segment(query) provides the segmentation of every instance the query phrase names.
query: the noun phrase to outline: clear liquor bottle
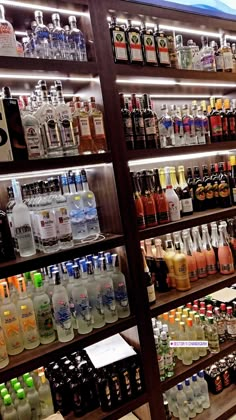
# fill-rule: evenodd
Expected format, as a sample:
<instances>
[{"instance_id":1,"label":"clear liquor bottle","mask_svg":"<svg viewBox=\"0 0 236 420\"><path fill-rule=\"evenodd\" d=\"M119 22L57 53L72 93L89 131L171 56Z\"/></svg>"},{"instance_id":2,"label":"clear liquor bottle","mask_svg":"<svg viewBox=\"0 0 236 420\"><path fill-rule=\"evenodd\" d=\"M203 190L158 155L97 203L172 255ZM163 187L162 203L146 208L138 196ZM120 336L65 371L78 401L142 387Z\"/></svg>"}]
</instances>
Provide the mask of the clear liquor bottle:
<instances>
[{"instance_id":1,"label":"clear liquor bottle","mask_svg":"<svg viewBox=\"0 0 236 420\"><path fill-rule=\"evenodd\" d=\"M117 309L119 318L124 318L129 316L130 314L129 302L128 297L126 285L126 282L124 274L120 271L119 264L119 259L117 254L112 254L112 259L113 269L112 278L114 287L115 297L117 305Z\"/></svg>"},{"instance_id":2,"label":"clear liquor bottle","mask_svg":"<svg viewBox=\"0 0 236 420\"><path fill-rule=\"evenodd\" d=\"M178 147L185 145L185 140L183 128L183 123L181 114L180 107L176 107L176 105L171 105L171 115L173 122L174 131L175 141L175 146Z\"/></svg>"},{"instance_id":3,"label":"clear liquor bottle","mask_svg":"<svg viewBox=\"0 0 236 420\"><path fill-rule=\"evenodd\" d=\"M35 313L39 334L41 344L47 344L53 342L56 338L53 326L53 322L52 317L50 300L49 296L46 294L43 287L42 276L40 273L34 273L34 280L35 292L33 301Z\"/></svg>"},{"instance_id":4,"label":"clear liquor bottle","mask_svg":"<svg viewBox=\"0 0 236 420\"><path fill-rule=\"evenodd\" d=\"M16 39L15 35L14 30L10 22L8 22L5 18L5 11L4 7L0 4L0 55L3 56L17 56L17 50Z\"/></svg>"},{"instance_id":5,"label":"clear liquor bottle","mask_svg":"<svg viewBox=\"0 0 236 420\"><path fill-rule=\"evenodd\" d=\"M215 322L213 317L208 317L207 319L208 323L206 328L207 332L207 334L208 346L211 353L216 353L220 352L219 339L217 330L217 326Z\"/></svg>"},{"instance_id":6,"label":"clear liquor bottle","mask_svg":"<svg viewBox=\"0 0 236 420\"><path fill-rule=\"evenodd\" d=\"M113 283L111 276L107 273L105 259L104 257L103 257L99 259L100 269L100 276L99 280L101 284L102 293L103 299L104 311L105 319L106 323L112 323L117 321L118 319L118 315L115 298Z\"/></svg>"},{"instance_id":7,"label":"clear liquor bottle","mask_svg":"<svg viewBox=\"0 0 236 420\"><path fill-rule=\"evenodd\" d=\"M69 40L68 38L70 49L71 59L75 61L88 61L87 59L86 44L84 36L80 29L77 28L77 24L76 17L74 16L69 16L68 20L70 25Z\"/></svg>"},{"instance_id":8,"label":"clear liquor bottle","mask_svg":"<svg viewBox=\"0 0 236 420\"><path fill-rule=\"evenodd\" d=\"M205 341L206 340L204 327L201 325L200 316L197 314L194 315L195 324L195 328L197 336L197 340L201 341ZM199 356L202 357L206 356L207 354L207 348L205 347L200 347L199 350Z\"/></svg>"},{"instance_id":9,"label":"clear liquor bottle","mask_svg":"<svg viewBox=\"0 0 236 420\"><path fill-rule=\"evenodd\" d=\"M93 270L93 265L91 261L86 263L87 267L87 273L88 277L87 288L90 307L93 328L100 328L105 325L104 304L103 306L102 293L101 284L97 276L98 273L97 268L97 263L95 263L95 267Z\"/></svg>"},{"instance_id":10,"label":"clear liquor bottle","mask_svg":"<svg viewBox=\"0 0 236 420\"><path fill-rule=\"evenodd\" d=\"M182 108L182 116L184 133L185 139L185 143L187 146L190 145L196 145L197 143L197 137L195 129L194 121L194 117L190 114L189 109L189 107L186 103Z\"/></svg>"},{"instance_id":11,"label":"clear liquor bottle","mask_svg":"<svg viewBox=\"0 0 236 420\"><path fill-rule=\"evenodd\" d=\"M223 33L221 36L221 46L220 50L223 56L224 67L224 71L227 72L232 72L233 70L233 56L232 51L230 45L227 44L227 42L225 34Z\"/></svg>"},{"instance_id":12,"label":"clear liquor bottle","mask_svg":"<svg viewBox=\"0 0 236 420\"><path fill-rule=\"evenodd\" d=\"M64 286L62 286L60 278L59 271L54 271L53 274L55 284L52 297L52 302L57 332L58 336L58 340L61 342L66 342L71 341L74 337L74 333L72 325L72 321L70 309L68 296L66 290Z\"/></svg>"},{"instance_id":13,"label":"clear liquor bottle","mask_svg":"<svg viewBox=\"0 0 236 420\"><path fill-rule=\"evenodd\" d=\"M202 44L202 49L200 50L202 67L203 71L216 71L215 58L215 54L214 49L210 46L208 44L208 39L206 36L202 36L201 38Z\"/></svg>"},{"instance_id":14,"label":"clear liquor bottle","mask_svg":"<svg viewBox=\"0 0 236 420\"><path fill-rule=\"evenodd\" d=\"M72 115L69 107L65 103L62 90L62 86L60 81L55 82L55 86L57 94L57 98L58 104L55 109L57 121L58 121L58 126L60 134L63 151L65 156L78 155L78 146L76 137L74 135Z\"/></svg>"},{"instance_id":15,"label":"clear liquor bottle","mask_svg":"<svg viewBox=\"0 0 236 420\"><path fill-rule=\"evenodd\" d=\"M57 13L53 13L52 16L53 27L51 33L52 52L54 60L55 59L65 59L66 55L65 38L65 30L61 27L60 20L60 15Z\"/></svg>"},{"instance_id":16,"label":"clear liquor bottle","mask_svg":"<svg viewBox=\"0 0 236 420\"><path fill-rule=\"evenodd\" d=\"M164 104L161 107L162 115L159 121L159 126L160 144L161 148L170 147L176 146L175 145L175 139L173 121L171 116L169 115L167 106L168 105Z\"/></svg>"},{"instance_id":17,"label":"clear liquor bottle","mask_svg":"<svg viewBox=\"0 0 236 420\"><path fill-rule=\"evenodd\" d=\"M197 102L195 100L192 106L192 110L194 121L194 126L197 139L197 144L205 144L206 142L205 132L204 121L202 117L202 113L201 108L197 106Z\"/></svg>"},{"instance_id":18,"label":"clear liquor bottle","mask_svg":"<svg viewBox=\"0 0 236 420\"><path fill-rule=\"evenodd\" d=\"M42 11L35 11L34 14L37 25L35 28L35 33L34 31L35 37L36 57L46 59L51 58L51 53L49 41L49 30L47 26L43 23L43 15Z\"/></svg>"},{"instance_id":19,"label":"clear liquor bottle","mask_svg":"<svg viewBox=\"0 0 236 420\"><path fill-rule=\"evenodd\" d=\"M28 154L29 159L38 159L46 157L46 155L40 129L40 124L37 118L33 115L33 111L31 101L29 101L26 107L26 109L22 118L23 127L24 127L25 138L27 146Z\"/></svg>"},{"instance_id":20,"label":"clear liquor bottle","mask_svg":"<svg viewBox=\"0 0 236 420\"><path fill-rule=\"evenodd\" d=\"M95 196L94 194L89 188L86 171L82 169L80 174L76 174L75 179L77 185L77 177L81 177L82 187L83 185L83 190L81 194L82 196L83 204L84 208L87 227L88 235L97 235L100 233L99 218L98 220L97 206ZM78 183L80 184L80 178Z\"/></svg>"},{"instance_id":21,"label":"clear liquor bottle","mask_svg":"<svg viewBox=\"0 0 236 420\"><path fill-rule=\"evenodd\" d=\"M90 333L93 329L92 317L91 313L88 293L87 288L87 281L83 281L82 277L76 279L76 281L72 289L72 295L76 316L78 330L79 334L85 334ZM87 274L86 277L87 279Z\"/></svg>"},{"instance_id":22,"label":"clear liquor bottle","mask_svg":"<svg viewBox=\"0 0 236 420\"><path fill-rule=\"evenodd\" d=\"M233 310L232 306L227 306L226 322L227 330L227 335L230 340L236 340L236 319L233 315Z\"/></svg>"}]
</instances>

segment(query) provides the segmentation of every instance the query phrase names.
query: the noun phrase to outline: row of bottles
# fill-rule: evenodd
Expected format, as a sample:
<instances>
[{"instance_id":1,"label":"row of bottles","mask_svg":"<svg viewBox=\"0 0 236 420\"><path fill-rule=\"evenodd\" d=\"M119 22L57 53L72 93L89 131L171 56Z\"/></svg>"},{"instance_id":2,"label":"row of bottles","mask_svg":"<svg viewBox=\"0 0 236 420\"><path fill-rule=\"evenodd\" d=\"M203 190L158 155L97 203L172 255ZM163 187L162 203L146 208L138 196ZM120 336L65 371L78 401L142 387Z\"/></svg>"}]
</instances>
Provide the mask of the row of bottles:
<instances>
[{"instance_id":1,"label":"row of bottles","mask_svg":"<svg viewBox=\"0 0 236 420\"><path fill-rule=\"evenodd\" d=\"M2 56L23 56L32 58L47 59L56 59L78 61L87 61L86 41L84 35L81 30L77 28L77 20L75 16L68 16L68 24L61 28L61 19L59 13L53 13L51 17L52 21L47 25L44 24L43 19L43 12L39 10L35 11L34 14L35 20L30 23L30 28L27 28L27 36L22 38L22 43L16 40L16 38L12 24L5 19L5 11L3 6L1 4L0 11L0 25L1 29L0 34L0 50Z\"/></svg>"},{"instance_id":2,"label":"row of bottles","mask_svg":"<svg viewBox=\"0 0 236 420\"><path fill-rule=\"evenodd\" d=\"M145 170L130 173L133 187L133 194L136 210L137 221L139 229L143 229L174 221L180 220L182 216L188 216L196 212L202 211L219 207L224 208L230 207L236 203L235 193L236 187L236 171L235 158L233 155L231 160L233 165L228 165L229 171L225 162L211 165L210 172L207 165L203 165L201 177L199 167L195 165L193 173L191 168L187 168L187 181L185 177L185 169L183 165L178 166L178 170L179 182L177 179L175 167L167 167L151 170Z\"/></svg>"},{"instance_id":3,"label":"row of bottles","mask_svg":"<svg viewBox=\"0 0 236 420\"><path fill-rule=\"evenodd\" d=\"M54 410L53 402L49 382L45 375L44 368L40 368L30 373L28 372L17 378L16 376L6 383L0 383L0 404L1 420L29 420L44 419L53 414Z\"/></svg>"},{"instance_id":4,"label":"row of bottles","mask_svg":"<svg viewBox=\"0 0 236 420\"><path fill-rule=\"evenodd\" d=\"M94 329L101 328L107 323L114 323L120 318L128 317L130 313L125 276L120 270L118 255L100 252L98 256L89 256L59 265L54 265L42 270L2 279L0 283L0 315L1 323L0 368L5 367L9 362L8 355L12 356L21 353L24 349L31 349L36 347L40 344L47 344L53 342L56 338L56 331L59 342L66 342L74 339L74 330L83 335L89 333Z\"/></svg>"},{"instance_id":5,"label":"row of bottles","mask_svg":"<svg viewBox=\"0 0 236 420\"><path fill-rule=\"evenodd\" d=\"M95 197L93 192L89 190L87 178L85 169L75 173L71 172L65 173L60 177L50 178L46 181L40 181L29 184L24 184L21 189L17 181L12 181L13 187L8 187L9 200L6 207L6 212L10 228L10 232L15 250L23 257L27 257L35 254L37 250L47 253L51 253L63 249L73 247L75 240L81 240L85 238L96 240L99 236L100 230Z\"/></svg>"},{"instance_id":6,"label":"row of bottles","mask_svg":"<svg viewBox=\"0 0 236 420\"><path fill-rule=\"evenodd\" d=\"M90 102L84 100L83 107L79 97L74 98L74 100L66 104L63 96L62 85L60 81L55 81L49 92L46 81L40 80L31 96L27 97L20 97L19 100L12 98L9 87L4 87L2 91L2 99L0 99L0 107L3 118L1 120L0 127L4 133L4 142L1 143L1 161L35 159L66 156L71 156L81 154L101 153L106 151L106 140L103 121L103 114L97 107L94 96L90 98ZM13 121L12 114L14 114L14 125Z\"/></svg>"},{"instance_id":7,"label":"row of bottles","mask_svg":"<svg viewBox=\"0 0 236 420\"><path fill-rule=\"evenodd\" d=\"M189 228L181 232L177 232L173 233L174 245L171 234L166 234L165 245L165 249L162 248L162 239L148 239L141 242L141 247L145 261L153 283L156 290L161 293L168 292L172 287L179 291L185 291L191 289L191 283L205 278L209 275L215 275L218 271L223 275L234 274L235 254L234 244L235 240L235 219L229 219L228 224L224 221L220 222L217 227L217 222L212 222L210 226L211 235L207 225L201 225L201 235L198 227L194 227L191 232ZM228 233L227 228L229 229L230 233Z\"/></svg>"},{"instance_id":8,"label":"row of bottles","mask_svg":"<svg viewBox=\"0 0 236 420\"><path fill-rule=\"evenodd\" d=\"M210 407L210 401L207 381L206 381L205 377L206 373L202 370L197 373L199 374L193 374L191 378L187 378L181 383L165 392L164 397L166 413L166 419L169 420L173 417L171 415L181 420L189 420L196 417L199 414Z\"/></svg>"},{"instance_id":9,"label":"row of bottles","mask_svg":"<svg viewBox=\"0 0 236 420\"><path fill-rule=\"evenodd\" d=\"M161 104L161 112L157 114L150 99L149 95L143 94L141 98L137 97L136 94L131 94L131 99L120 92L120 103L125 139L128 150L139 149L149 149L188 146L200 144L212 143L226 141L234 141L236 138L236 103L234 98L231 103L229 98L224 99L211 97L209 106L204 99L199 106L196 100L192 102L191 107L187 104L181 106L171 105L170 113L166 104Z\"/></svg>"},{"instance_id":10,"label":"row of bottles","mask_svg":"<svg viewBox=\"0 0 236 420\"><path fill-rule=\"evenodd\" d=\"M205 373L205 378L208 383L209 391L214 394L217 394L221 392L226 388L232 384L236 382L236 361L235 352L231 353L233 354L229 354L225 357L216 362L212 365L206 368Z\"/></svg>"},{"instance_id":11,"label":"row of bottles","mask_svg":"<svg viewBox=\"0 0 236 420\"><path fill-rule=\"evenodd\" d=\"M191 39L187 41L187 45L183 45L183 37L180 33L175 35L172 31L166 32L157 26L155 31L150 27L144 22L141 23L141 27L133 24L131 19L128 19L127 25L119 25L115 16L111 16L110 33L112 44L114 60L117 63L125 63L146 65L177 68L187 70L227 72L236 72L236 44L227 43L226 34L221 33L220 42L220 48L215 40L208 44L208 37L203 35L201 38L201 48Z\"/></svg>"}]
</instances>

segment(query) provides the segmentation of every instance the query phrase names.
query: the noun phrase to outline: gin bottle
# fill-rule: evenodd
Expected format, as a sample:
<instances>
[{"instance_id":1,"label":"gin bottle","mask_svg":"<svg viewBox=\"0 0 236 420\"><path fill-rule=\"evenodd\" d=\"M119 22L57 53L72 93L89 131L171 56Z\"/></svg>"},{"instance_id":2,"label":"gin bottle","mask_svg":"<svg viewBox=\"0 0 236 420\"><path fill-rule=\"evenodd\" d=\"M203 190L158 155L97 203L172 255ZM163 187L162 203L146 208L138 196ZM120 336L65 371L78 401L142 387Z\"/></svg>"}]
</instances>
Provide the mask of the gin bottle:
<instances>
[{"instance_id":1,"label":"gin bottle","mask_svg":"<svg viewBox=\"0 0 236 420\"><path fill-rule=\"evenodd\" d=\"M30 214L27 206L23 203L20 190L19 183L18 181L13 180L12 183L16 203L12 211L13 223L15 232L15 236L18 244L20 256L27 257L35 254L36 252L31 222Z\"/></svg>"},{"instance_id":2,"label":"gin bottle","mask_svg":"<svg viewBox=\"0 0 236 420\"><path fill-rule=\"evenodd\" d=\"M58 104L55 109L58 123L63 151L65 156L78 155L78 146L74 132L73 128L72 115L69 107L65 103L62 91L62 87L61 82L57 81L59 82L55 82L55 86L57 94L57 100Z\"/></svg>"},{"instance_id":3,"label":"gin bottle","mask_svg":"<svg viewBox=\"0 0 236 420\"><path fill-rule=\"evenodd\" d=\"M60 15L57 13L53 13L52 16L53 28L51 32L53 58L56 59L64 59L65 57L65 30L61 27L60 20Z\"/></svg>"},{"instance_id":4,"label":"gin bottle","mask_svg":"<svg viewBox=\"0 0 236 420\"><path fill-rule=\"evenodd\" d=\"M0 7L0 55L3 56L17 56L17 48L16 39L15 35L14 30L10 22L8 22L5 18L5 12L4 8L1 4Z\"/></svg>"},{"instance_id":5,"label":"gin bottle","mask_svg":"<svg viewBox=\"0 0 236 420\"><path fill-rule=\"evenodd\" d=\"M83 34L77 27L76 17L74 16L69 16L68 20L70 25L69 40L71 55L72 60L77 61L87 61L86 42Z\"/></svg>"},{"instance_id":6,"label":"gin bottle","mask_svg":"<svg viewBox=\"0 0 236 420\"><path fill-rule=\"evenodd\" d=\"M81 170L81 179L83 187L83 191L81 194L82 196L85 215L87 227L88 235L98 235L100 232L99 220L98 218L96 201L94 193L90 190L89 189L86 172L83 168L83 170ZM76 174L76 180L79 175Z\"/></svg>"},{"instance_id":7,"label":"gin bottle","mask_svg":"<svg viewBox=\"0 0 236 420\"><path fill-rule=\"evenodd\" d=\"M54 289L52 297L52 303L53 307L56 326L58 337L59 342L66 342L70 341L74 338L74 334L72 324L71 311L70 313L69 301L67 293L65 287L61 285L59 271L54 271L53 275L55 283Z\"/></svg>"},{"instance_id":8,"label":"gin bottle","mask_svg":"<svg viewBox=\"0 0 236 420\"><path fill-rule=\"evenodd\" d=\"M118 255L116 254L112 254L112 258L113 270L112 277L114 288L116 302L117 306L117 310L119 318L124 318L129 316L130 315L130 311L127 291L126 284L126 282L124 274L120 271Z\"/></svg>"},{"instance_id":9,"label":"gin bottle","mask_svg":"<svg viewBox=\"0 0 236 420\"><path fill-rule=\"evenodd\" d=\"M51 53L50 49L49 40L49 30L47 26L43 24L43 15L42 11L35 11L34 14L37 25L35 29L35 38L36 54L37 58L41 58L46 59L50 58Z\"/></svg>"}]
</instances>

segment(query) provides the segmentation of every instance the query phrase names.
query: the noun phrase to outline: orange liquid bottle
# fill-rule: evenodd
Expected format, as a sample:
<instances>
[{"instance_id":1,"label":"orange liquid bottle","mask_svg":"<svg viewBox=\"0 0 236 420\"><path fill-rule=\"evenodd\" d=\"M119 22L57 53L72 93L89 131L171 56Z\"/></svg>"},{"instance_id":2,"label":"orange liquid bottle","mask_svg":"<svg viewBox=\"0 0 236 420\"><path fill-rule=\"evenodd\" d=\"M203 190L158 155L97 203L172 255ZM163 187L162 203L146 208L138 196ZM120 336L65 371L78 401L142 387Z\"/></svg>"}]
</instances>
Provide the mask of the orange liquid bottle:
<instances>
[{"instance_id":1,"label":"orange liquid bottle","mask_svg":"<svg viewBox=\"0 0 236 420\"><path fill-rule=\"evenodd\" d=\"M217 272L217 268L216 259L215 253L211 244L207 227L203 227L202 229L203 245L203 249L205 254L207 265L207 271L208 275L211 275L216 273Z\"/></svg>"},{"instance_id":2,"label":"orange liquid bottle","mask_svg":"<svg viewBox=\"0 0 236 420\"><path fill-rule=\"evenodd\" d=\"M205 254L202 249L202 247L200 235L198 229L199 228L193 228L192 232L193 234L193 246L194 246L193 250L193 254L196 260L197 266L198 278L203 278L207 277L207 263Z\"/></svg>"},{"instance_id":3,"label":"orange liquid bottle","mask_svg":"<svg viewBox=\"0 0 236 420\"><path fill-rule=\"evenodd\" d=\"M219 242L218 255L220 271L221 274L225 275L234 273L234 262L232 252L229 245L224 232L224 228L223 226L219 226L220 239Z\"/></svg>"},{"instance_id":4,"label":"orange liquid bottle","mask_svg":"<svg viewBox=\"0 0 236 420\"><path fill-rule=\"evenodd\" d=\"M189 235L186 231L183 235L184 247L184 251L186 255L188 267L188 271L190 282L194 282L194 281L198 280L197 267L197 263L194 255L193 254L190 244L190 240Z\"/></svg>"},{"instance_id":5,"label":"orange liquid bottle","mask_svg":"<svg viewBox=\"0 0 236 420\"><path fill-rule=\"evenodd\" d=\"M144 209L143 203L140 194L140 188L137 175L136 174L131 172L131 174L130 172L133 189L133 192L134 202L136 210L136 215L138 227L140 229L144 229L146 226L145 222Z\"/></svg>"}]
</instances>

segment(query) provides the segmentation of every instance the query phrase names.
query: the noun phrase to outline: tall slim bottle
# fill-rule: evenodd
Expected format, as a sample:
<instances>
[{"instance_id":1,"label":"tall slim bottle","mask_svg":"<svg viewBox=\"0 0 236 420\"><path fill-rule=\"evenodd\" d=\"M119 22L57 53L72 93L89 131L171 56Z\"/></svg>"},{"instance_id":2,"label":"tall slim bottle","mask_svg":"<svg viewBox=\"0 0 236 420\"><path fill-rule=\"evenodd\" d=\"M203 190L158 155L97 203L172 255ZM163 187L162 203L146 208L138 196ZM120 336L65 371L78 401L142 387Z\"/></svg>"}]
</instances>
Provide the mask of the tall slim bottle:
<instances>
[{"instance_id":1,"label":"tall slim bottle","mask_svg":"<svg viewBox=\"0 0 236 420\"><path fill-rule=\"evenodd\" d=\"M198 228L194 228L192 229L193 241L193 248L194 254L197 264L197 268L198 276L199 278L203 278L207 277L207 262L205 253L204 253Z\"/></svg>"},{"instance_id":2,"label":"tall slim bottle","mask_svg":"<svg viewBox=\"0 0 236 420\"><path fill-rule=\"evenodd\" d=\"M132 26L132 22L131 19L128 19L128 26L126 30L126 37L128 48L129 55L129 59L132 64L143 64L143 55L141 39L140 34L140 30L136 27Z\"/></svg>"},{"instance_id":3,"label":"tall slim bottle","mask_svg":"<svg viewBox=\"0 0 236 420\"><path fill-rule=\"evenodd\" d=\"M168 203L166 196L162 188L160 181L158 169L154 169L153 171L154 183L154 197L156 205L158 221L161 224L167 223L170 221Z\"/></svg>"},{"instance_id":4,"label":"tall slim bottle","mask_svg":"<svg viewBox=\"0 0 236 420\"><path fill-rule=\"evenodd\" d=\"M127 43L125 33L125 31L122 25L118 25L116 21L116 17L112 16L111 20L110 29L110 34L112 42L114 61L117 63L127 63L128 61Z\"/></svg>"},{"instance_id":5,"label":"tall slim bottle","mask_svg":"<svg viewBox=\"0 0 236 420\"><path fill-rule=\"evenodd\" d=\"M202 239L203 249L205 254L207 265L207 271L208 275L211 275L216 273L217 271L216 258L215 253L211 244L209 235L207 227L203 227L202 230Z\"/></svg>"},{"instance_id":6,"label":"tall slim bottle","mask_svg":"<svg viewBox=\"0 0 236 420\"><path fill-rule=\"evenodd\" d=\"M225 275L234 273L234 262L232 252L228 243L227 239L226 239L223 226L219 226L219 231L220 237L219 241L218 256L219 263L220 273Z\"/></svg>"},{"instance_id":7,"label":"tall slim bottle","mask_svg":"<svg viewBox=\"0 0 236 420\"><path fill-rule=\"evenodd\" d=\"M170 287L175 288L176 284L175 277L175 273L174 268L173 259L175 255L175 250L174 252L173 244L171 240L167 240L166 243L166 252L164 256L165 261L167 265L169 273L168 273L170 281Z\"/></svg>"},{"instance_id":8,"label":"tall slim bottle","mask_svg":"<svg viewBox=\"0 0 236 420\"><path fill-rule=\"evenodd\" d=\"M141 179L141 197L143 205L144 211L145 221L146 227L152 227L157 225L158 224L157 219L157 212L153 193L152 192L150 186L150 175L149 171L144 170L146 171L142 171L140 179Z\"/></svg>"},{"instance_id":9,"label":"tall slim bottle","mask_svg":"<svg viewBox=\"0 0 236 420\"><path fill-rule=\"evenodd\" d=\"M125 94L121 93L119 94L120 100L121 115L122 117L123 127L126 144L128 150L133 150L134 148L134 136L132 122L131 113L129 109L128 103L129 102L125 101L124 95Z\"/></svg>"},{"instance_id":10,"label":"tall slim bottle","mask_svg":"<svg viewBox=\"0 0 236 420\"><path fill-rule=\"evenodd\" d=\"M93 327L92 322L92 318L90 309L89 298L87 289L87 285L83 280L82 282L82 278L78 278L77 277L76 282L73 286L72 291L72 296L74 304L76 315L78 330L79 334L86 334L92 331Z\"/></svg>"},{"instance_id":11,"label":"tall slim bottle","mask_svg":"<svg viewBox=\"0 0 236 420\"><path fill-rule=\"evenodd\" d=\"M183 291L189 290L191 288L190 283L188 272L188 268L186 255L182 253L180 247L180 243L176 241L175 245L176 253L173 259L174 270L175 274L176 286L176 290Z\"/></svg>"},{"instance_id":12,"label":"tall slim bottle","mask_svg":"<svg viewBox=\"0 0 236 420\"><path fill-rule=\"evenodd\" d=\"M74 334L72 324L71 314L69 305L69 301L67 293L65 287L61 285L60 274L59 276L59 271L53 271L53 275L55 282L54 290L52 297L52 302L54 313L54 315L58 337L59 342L66 342L70 341L74 338Z\"/></svg>"},{"instance_id":13,"label":"tall slim bottle","mask_svg":"<svg viewBox=\"0 0 236 420\"><path fill-rule=\"evenodd\" d=\"M145 93L142 98L143 100L143 116L145 132L146 140L146 147L149 149L158 148L158 140L155 120L154 113L150 107L149 106L149 96Z\"/></svg>"},{"instance_id":14,"label":"tall slim bottle","mask_svg":"<svg viewBox=\"0 0 236 420\"><path fill-rule=\"evenodd\" d=\"M155 288L154 283L149 270L145 257L143 249L141 249L142 253L143 263L144 269L145 281L147 289L148 299L150 305L154 303L155 303L156 299Z\"/></svg>"},{"instance_id":15,"label":"tall slim bottle","mask_svg":"<svg viewBox=\"0 0 236 420\"><path fill-rule=\"evenodd\" d=\"M105 259L106 258L102 257L99 259L100 267L100 275L99 279L101 286L103 300L105 319L106 323L112 323L117 321L118 319L118 315L116 303L114 290L112 278L111 277L108 273L106 267Z\"/></svg>"},{"instance_id":16,"label":"tall slim bottle","mask_svg":"<svg viewBox=\"0 0 236 420\"><path fill-rule=\"evenodd\" d=\"M52 317L50 299L48 295L44 292L42 279L42 275L39 273L34 273L34 280L35 292L33 301L38 330L41 344L47 344L52 342L56 339L55 332L53 326L53 321Z\"/></svg>"},{"instance_id":17,"label":"tall slim bottle","mask_svg":"<svg viewBox=\"0 0 236 420\"><path fill-rule=\"evenodd\" d=\"M214 97L211 97L210 100L211 107L211 111L209 115L209 121L210 131L211 141L212 143L219 142L223 141L223 132L220 113L216 107L216 102Z\"/></svg>"},{"instance_id":18,"label":"tall slim bottle","mask_svg":"<svg viewBox=\"0 0 236 420\"><path fill-rule=\"evenodd\" d=\"M134 139L134 148L137 149L145 149L146 147L146 141L144 123L143 114L140 108L140 104L138 102L135 94L131 94L132 109L131 114L133 127Z\"/></svg>"},{"instance_id":19,"label":"tall slim bottle","mask_svg":"<svg viewBox=\"0 0 236 420\"><path fill-rule=\"evenodd\" d=\"M133 195L136 212L136 216L138 228L143 230L146 226L145 220L144 207L143 202L141 196L141 189L139 183L139 178L137 173L133 172L130 173L133 189Z\"/></svg>"},{"instance_id":20,"label":"tall slim bottle","mask_svg":"<svg viewBox=\"0 0 236 420\"><path fill-rule=\"evenodd\" d=\"M117 306L118 317L121 318L129 317L130 313L129 303L126 285L126 282L124 274L120 271L119 264L119 258L117 254L112 254L112 260L113 270L112 277L114 288L115 297Z\"/></svg>"},{"instance_id":21,"label":"tall slim bottle","mask_svg":"<svg viewBox=\"0 0 236 420\"><path fill-rule=\"evenodd\" d=\"M100 233L100 229L98 216L97 207L95 196L94 194L89 188L86 171L82 168L80 175L83 188L83 190L81 194L84 208L86 223L87 227L88 235L96 235ZM80 174L76 174L75 179L77 185L77 178Z\"/></svg>"},{"instance_id":22,"label":"tall slim bottle","mask_svg":"<svg viewBox=\"0 0 236 420\"><path fill-rule=\"evenodd\" d=\"M95 277L94 272L93 265L91 261L90 261L86 263L87 267L87 271L88 279L86 287L88 294L90 308L92 323L92 327L95 328L100 328L104 326L105 324L104 305L103 305L101 285L100 281Z\"/></svg>"},{"instance_id":23,"label":"tall slim bottle","mask_svg":"<svg viewBox=\"0 0 236 420\"><path fill-rule=\"evenodd\" d=\"M32 349L36 347L40 344L39 335L36 322L34 309L32 300L27 296L26 288L24 278L20 277L22 278L18 278L18 295L17 308L20 324L24 342L25 349Z\"/></svg>"},{"instance_id":24,"label":"tall slim bottle","mask_svg":"<svg viewBox=\"0 0 236 420\"><path fill-rule=\"evenodd\" d=\"M31 222L30 214L27 206L23 203L20 189L19 182L13 179L12 184L16 203L14 206L12 212L13 221L15 232L15 236L18 244L20 256L23 257L28 257L34 255L36 252Z\"/></svg>"},{"instance_id":25,"label":"tall slim bottle","mask_svg":"<svg viewBox=\"0 0 236 420\"><path fill-rule=\"evenodd\" d=\"M188 271L189 277L190 282L194 282L194 281L198 280L197 267L197 263L194 255L191 248L190 243L190 236L186 231L183 235L184 246L184 250L186 255L188 267Z\"/></svg>"},{"instance_id":26,"label":"tall slim bottle","mask_svg":"<svg viewBox=\"0 0 236 420\"><path fill-rule=\"evenodd\" d=\"M191 194L187 183L185 178L184 171L184 166L180 165L182 166L178 166L179 181L179 185L181 189L181 196L182 212L183 216L192 215L193 213L193 206Z\"/></svg>"}]
</instances>

